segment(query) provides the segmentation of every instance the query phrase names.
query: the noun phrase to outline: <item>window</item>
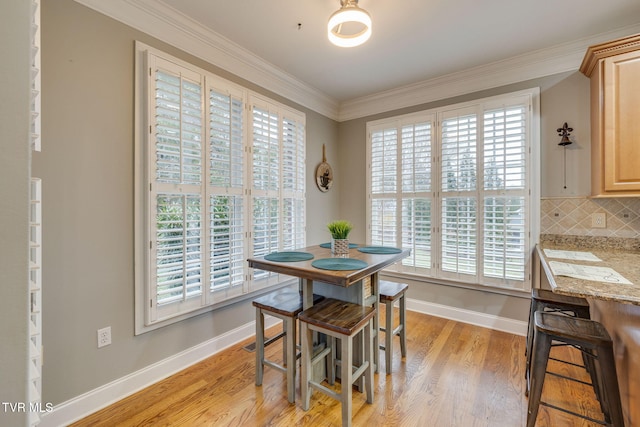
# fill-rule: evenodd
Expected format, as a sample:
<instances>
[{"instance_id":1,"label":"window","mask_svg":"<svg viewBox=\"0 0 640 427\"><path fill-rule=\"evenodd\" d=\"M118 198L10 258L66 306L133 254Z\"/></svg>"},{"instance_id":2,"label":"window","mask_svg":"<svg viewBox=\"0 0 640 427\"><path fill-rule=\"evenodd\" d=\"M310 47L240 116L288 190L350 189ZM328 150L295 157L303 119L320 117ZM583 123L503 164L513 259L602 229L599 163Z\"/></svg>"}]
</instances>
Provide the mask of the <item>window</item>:
<instances>
[{"instance_id":1,"label":"window","mask_svg":"<svg viewBox=\"0 0 640 427\"><path fill-rule=\"evenodd\" d=\"M531 150L536 133L534 129L537 89L424 112L367 123L368 149L368 240L371 244L399 246L411 249L411 256L395 267L396 271L447 281L521 290L530 289L529 258L532 248L531 230L537 227L533 214L531 184L534 173L534 161Z\"/></svg>"},{"instance_id":2,"label":"window","mask_svg":"<svg viewBox=\"0 0 640 427\"><path fill-rule=\"evenodd\" d=\"M200 69L138 43L138 93L147 95L138 107L140 133L136 157L137 195L137 256L145 262L136 264L137 332L196 314L212 306L280 282L284 279L275 273L248 270L246 258L305 245L305 186L305 120L304 115Z\"/></svg>"}]
</instances>

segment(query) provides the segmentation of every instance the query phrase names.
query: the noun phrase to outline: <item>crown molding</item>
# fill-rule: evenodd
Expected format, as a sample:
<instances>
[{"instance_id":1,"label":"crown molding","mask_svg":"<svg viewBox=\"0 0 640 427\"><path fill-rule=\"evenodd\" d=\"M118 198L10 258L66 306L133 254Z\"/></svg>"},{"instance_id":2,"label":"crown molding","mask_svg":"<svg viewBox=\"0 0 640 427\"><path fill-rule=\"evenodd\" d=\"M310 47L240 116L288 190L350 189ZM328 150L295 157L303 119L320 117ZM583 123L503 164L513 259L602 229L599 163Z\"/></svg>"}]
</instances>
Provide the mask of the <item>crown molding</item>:
<instances>
[{"instance_id":1,"label":"crown molding","mask_svg":"<svg viewBox=\"0 0 640 427\"><path fill-rule=\"evenodd\" d=\"M519 82L565 72L578 70L588 48L593 45L640 32L640 23L521 55L389 90L341 102L312 87L242 47L214 32L162 2L151 0L74 0L77 2L182 50L329 118L341 122L360 118Z\"/></svg>"},{"instance_id":2,"label":"crown molding","mask_svg":"<svg viewBox=\"0 0 640 427\"><path fill-rule=\"evenodd\" d=\"M85 6L180 49L227 71L327 117L336 121L339 106L338 101L287 73L283 70L264 60L242 47L214 32L162 2L150 0L74 0Z\"/></svg>"},{"instance_id":3,"label":"crown molding","mask_svg":"<svg viewBox=\"0 0 640 427\"><path fill-rule=\"evenodd\" d=\"M640 34L634 34L634 35L615 40L610 41L589 47L579 70L588 77L590 77L599 61L608 57L621 54L626 53L640 49Z\"/></svg>"},{"instance_id":4,"label":"crown molding","mask_svg":"<svg viewBox=\"0 0 640 427\"><path fill-rule=\"evenodd\" d=\"M577 71L588 48L592 45L616 38L640 32L640 23L615 30L565 43L476 67L370 95L342 102L338 116L339 122L360 118L435 101L533 79L570 71Z\"/></svg>"}]
</instances>

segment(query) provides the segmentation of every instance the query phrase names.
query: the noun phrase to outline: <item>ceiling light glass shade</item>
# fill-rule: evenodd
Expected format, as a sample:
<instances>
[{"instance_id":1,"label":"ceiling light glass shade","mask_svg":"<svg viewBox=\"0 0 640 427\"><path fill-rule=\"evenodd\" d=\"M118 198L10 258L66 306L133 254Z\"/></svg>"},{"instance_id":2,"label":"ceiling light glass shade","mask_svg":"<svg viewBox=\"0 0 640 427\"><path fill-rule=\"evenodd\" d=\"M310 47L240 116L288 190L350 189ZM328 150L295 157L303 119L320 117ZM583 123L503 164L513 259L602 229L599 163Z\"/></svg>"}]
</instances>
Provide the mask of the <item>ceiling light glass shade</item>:
<instances>
[{"instance_id":1,"label":"ceiling light glass shade","mask_svg":"<svg viewBox=\"0 0 640 427\"><path fill-rule=\"evenodd\" d=\"M328 38L334 44L341 47L354 47L366 42L370 37L372 32L371 28L372 24L370 14L357 6L357 1L343 1L343 5L341 9L335 12L330 18L328 24ZM343 24L362 26L362 30L353 34L345 34L341 33Z\"/></svg>"}]
</instances>

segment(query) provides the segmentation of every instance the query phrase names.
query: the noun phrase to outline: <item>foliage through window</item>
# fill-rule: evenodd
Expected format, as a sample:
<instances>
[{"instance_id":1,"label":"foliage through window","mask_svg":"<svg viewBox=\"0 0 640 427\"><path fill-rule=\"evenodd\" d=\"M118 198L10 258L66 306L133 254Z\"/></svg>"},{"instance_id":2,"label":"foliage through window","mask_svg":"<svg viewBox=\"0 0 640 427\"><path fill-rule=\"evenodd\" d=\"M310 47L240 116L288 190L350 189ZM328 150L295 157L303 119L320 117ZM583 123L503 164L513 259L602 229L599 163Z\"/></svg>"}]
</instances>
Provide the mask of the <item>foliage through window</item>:
<instances>
[{"instance_id":1,"label":"foliage through window","mask_svg":"<svg viewBox=\"0 0 640 427\"><path fill-rule=\"evenodd\" d=\"M137 233L140 258L145 260L143 271L137 273L137 297L144 306L144 322L140 329L197 312L223 301L278 283L282 279L276 274L249 270L245 259L275 251L304 246L305 232L304 178L305 174L305 116L300 113L200 69L138 43L138 66L143 76L139 93L147 93L137 109L145 130L137 156L138 195L146 201L137 208L138 222L147 231Z\"/></svg>"},{"instance_id":2,"label":"foliage through window","mask_svg":"<svg viewBox=\"0 0 640 427\"><path fill-rule=\"evenodd\" d=\"M532 215L531 186L533 171L531 148L536 134L534 109L537 90L531 90L367 123L368 190L369 202L367 207L368 239L371 244L399 246L411 249L411 254L395 270L433 278L505 288L527 290L530 286L530 255L532 247L531 230L537 225Z\"/></svg>"}]
</instances>

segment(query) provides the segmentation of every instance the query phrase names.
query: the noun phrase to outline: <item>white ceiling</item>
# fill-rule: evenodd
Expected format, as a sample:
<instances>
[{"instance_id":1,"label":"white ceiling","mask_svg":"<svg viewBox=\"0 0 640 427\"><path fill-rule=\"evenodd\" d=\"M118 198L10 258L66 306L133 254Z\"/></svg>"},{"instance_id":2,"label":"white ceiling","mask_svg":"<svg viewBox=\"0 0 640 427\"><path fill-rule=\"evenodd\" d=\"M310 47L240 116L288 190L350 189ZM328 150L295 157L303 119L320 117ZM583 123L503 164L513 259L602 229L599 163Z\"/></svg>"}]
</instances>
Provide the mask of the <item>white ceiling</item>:
<instances>
[{"instance_id":1,"label":"white ceiling","mask_svg":"<svg viewBox=\"0 0 640 427\"><path fill-rule=\"evenodd\" d=\"M339 48L329 43L326 36L326 26L329 16L340 7L340 0L108 0L75 0L84 4L292 100L333 118L345 120L379 112L363 106L374 103L392 109L570 70L577 70L588 45L640 32L640 0L360 0L359 5L371 14L373 22L373 35L365 45L352 48Z\"/></svg>"},{"instance_id":2,"label":"white ceiling","mask_svg":"<svg viewBox=\"0 0 640 427\"><path fill-rule=\"evenodd\" d=\"M360 0L359 5L371 14L373 22L373 35L366 44L353 48L339 48L329 43L326 34L326 25L329 17L340 5L339 0L163 0L166 4L339 101L344 101L496 61L640 22L640 0Z\"/></svg>"}]
</instances>

